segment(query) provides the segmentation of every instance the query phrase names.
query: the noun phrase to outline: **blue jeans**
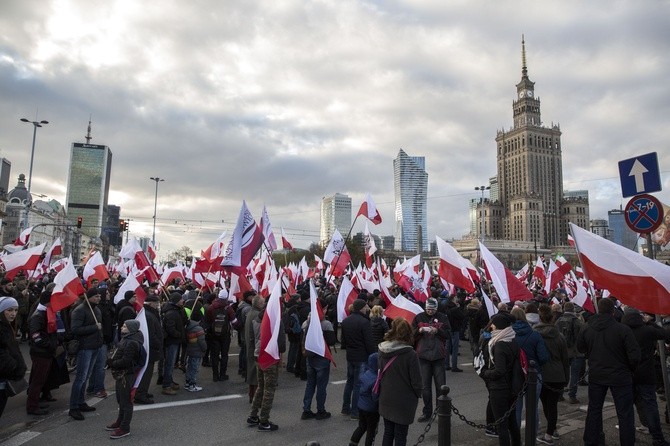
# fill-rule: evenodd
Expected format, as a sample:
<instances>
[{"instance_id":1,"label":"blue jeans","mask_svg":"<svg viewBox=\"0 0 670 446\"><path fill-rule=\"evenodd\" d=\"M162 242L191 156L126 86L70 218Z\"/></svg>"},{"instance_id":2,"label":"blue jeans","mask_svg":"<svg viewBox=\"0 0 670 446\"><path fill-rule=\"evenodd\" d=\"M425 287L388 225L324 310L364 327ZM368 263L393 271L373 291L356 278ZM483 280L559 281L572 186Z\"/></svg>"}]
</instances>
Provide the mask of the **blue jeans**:
<instances>
[{"instance_id":1,"label":"blue jeans","mask_svg":"<svg viewBox=\"0 0 670 446\"><path fill-rule=\"evenodd\" d=\"M175 365L178 349L179 351L179 344L168 344L165 348L165 353L163 375L163 382L162 387L165 388L171 387L173 382L173 370Z\"/></svg>"},{"instance_id":2,"label":"blue jeans","mask_svg":"<svg viewBox=\"0 0 670 446\"><path fill-rule=\"evenodd\" d=\"M71 388L70 403L70 410L78 410L80 405L85 404L85 391L86 383L91 374L94 363L94 359L98 353L98 349L81 349L77 354L77 363L76 376Z\"/></svg>"},{"instance_id":3,"label":"blue jeans","mask_svg":"<svg viewBox=\"0 0 670 446\"><path fill-rule=\"evenodd\" d=\"M359 378L360 372L363 362L351 362L347 361L347 379L344 390L343 399L342 410L348 410L352 416L358 416L358 399L360 388L360 382Z\"/></svg>"},{"instance_id":4,"label":"blue jeans","mask_svg":"<svg viewBox=\"0 0 670 446\"><path fill-rule=\"evenodd\" d=\"M568 389L568 396L571 398L576 398L578 388L580 379L580 372L582 368L585 361L585 357L575 357L570 360L570 379Z\"/></svg>"},{"instance_id":5,"label":"blue jeans","mask_svg":"<svg viewBox=\"0 0 670 446\"><path fill-rule=\"evenodd\" d=\"M635 403L640 420L644 426L648 428L652 437L654 444L658 443L663 444L665 440L662 432L658 406L656 398L655 384L636 384L634 389L635 399Z\"/></svg>"},{"instance_id":6,"label":"blue jeans","mask_svg":"<svg viewBox=\"0 0 670 446\"><path fill-rule=\"evenodd\" d=\"M453 331L451 337L451 369L457 368L458 364L459 343L460 341L460 331Z\"/></svg>"},{"instance_id":7,"label":"blue jeans","mask_svg":"<svg viewBox=\"0 0 670 446\"><path fill-rule=\"evenodd\" d=\"M98 351L97 355L95 357L91 376L87 388L87 393L97 393L105 390L104 379L105 381L105 368L107 357L107 345L103 344Z\"/></svg>"},{"instance_id":8,"label":"blue jeans","mask_svg":"<svg viewBox=\"0 0 670 446\"><path fill-rule=\"evenodd\" d=\"M196 384L199 370L199 367L203 357L198 357L188 356L186 367L187 365L186 371L185 380L187 384Z\"/></svg>"},{"instance_id":9,"label":"blue jeans","mask_svg":"<svg viewBox=\"0 0 670 446\"><path fill-rule=\"evenodd\" d=\"M316 391L316 407L318 412L325 412L325 404L327 393L326 388L329 380L330 368L330 361L323 357L315 355L313 356L308 356L306 361L307 367L307 381L303 401L303 411L310 411L312 399Z\"/></svg>"},{"instance_id":10,"label":"blue jeans","mask_svg":"<svg viewBox=\"0 0 670 446\"><path fill-rule=\"evenodd\" d=\"M588 407L583 437L585 446L596 446L601 444L601 435L603 427L602 418L603 405L608 389L611 391L614 402L619 424L619 436L621 445L631 445L635 443L634 415L633 402L633 384L621 386L609 386L597 384L589 381L588 392Z\"/></svg>"}]
</instances>

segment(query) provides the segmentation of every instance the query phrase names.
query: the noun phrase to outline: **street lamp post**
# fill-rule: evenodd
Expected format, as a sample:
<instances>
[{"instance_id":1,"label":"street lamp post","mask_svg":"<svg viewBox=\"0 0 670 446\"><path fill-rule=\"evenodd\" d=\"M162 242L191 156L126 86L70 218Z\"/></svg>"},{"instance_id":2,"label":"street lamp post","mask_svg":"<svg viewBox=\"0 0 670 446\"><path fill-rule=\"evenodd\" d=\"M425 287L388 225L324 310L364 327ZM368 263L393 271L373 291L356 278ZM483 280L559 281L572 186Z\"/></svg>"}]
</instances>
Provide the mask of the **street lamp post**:
<instances>
[{"instance_id":1,"label":"street lamp post","mask_svg":"<svg viewBox=\"0 0 670 446\"><path fill-rule=\"evenodd\" d=\"M483 186L478 186L473 189L481 191L481 199L480 203L481 211L480 216L481 220L480 231L480 238L482 243L484 242L485 238L485 232L484 213L484 209L483 205L484 201L484 191L490 189L490 186L486 186L482 185Z\"/></svg>"},{"instance_id":2,"label":"street lamp post","mask_svg":"<svg viewBox=\"0 0 670 446\"><path fill-rule=\"evenodd\" d=\"M155 249L156 244L155 239L155 235L157 207L157 205L158 183L163 181L165 180L158 177L150 177L150 181L151 180L155 182L155 203L154 207L153 224L153 228L152 243Z\"/></svg>"},{"instance_id":3,"label":"street lamp post","mask_svg":"<svg viewBox=\"0 0 670 446\"><path fill-rule=\"evenodd\" d=\"M31 121L26 118L21 118L20 121L32 124L34 127L32 142L32 145L30 161L28 182L27 191L30 192L31 188L32 172L33 168L34 154L35 150L36 134L37 128L42 126L48 124L49 122L45 120L37 121Z\"/></svg>"}]
</instances>

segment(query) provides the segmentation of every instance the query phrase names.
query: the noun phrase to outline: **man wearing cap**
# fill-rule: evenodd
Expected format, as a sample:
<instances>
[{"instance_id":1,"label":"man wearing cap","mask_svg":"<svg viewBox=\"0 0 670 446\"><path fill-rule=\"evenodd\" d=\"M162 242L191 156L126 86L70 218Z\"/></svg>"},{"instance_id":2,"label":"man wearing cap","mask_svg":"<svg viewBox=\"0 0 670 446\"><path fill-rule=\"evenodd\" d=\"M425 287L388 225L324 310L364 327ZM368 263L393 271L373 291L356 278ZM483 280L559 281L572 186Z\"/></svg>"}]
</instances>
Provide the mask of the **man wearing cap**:
<instances>
[{"instance_id":1,"label":"man wearing cap","mask_svg":"<svg viewBox=\"0 0 670 446\"><path fill-rule=\"evenodd\" d=\"M170 300L163 305L162 310L163 320L165 356L164 363L162 387L162 393L166 395L175 395L180 386L173 381L173 371L179 348L185 338L185 326L186 318L183 307L185 302L181 293L177 292L170 293Z\"/></svg>"},{"instance_id":2,"label":"man wearing cap","mask_svg":"<svg viewBox=\"0 0 670 446\"><path fill-rule=\"evenodd\" d=\"M359 376L362 365L367 362L368 355L377 351L377 346L373 344L371 325L368 315L370 309L364 299L356 299L352 305L352 313L341 322L341 343L342 349L346 349L347 369L347 379L344 390L342 408L342 415L349 415L353 419L358 419L358 401L360 386Z\"/></svg>"},{"instance_id":3,"label":"man wearing cap","mask_svg":"<svg viewBox=\"0 0 670 446\"><path fill-rule=\"evenodd\" d=\"M432 386L430 382L434 382L437 396L442 386L446 384L446 341L450 335L450 327L448 318L444 314L437 312L438 304L436 298L430 298L426 301L424 313L417 314L412 323L414 333L415 349L419 358L423 383L423 401L424 405L422 413L417 422L425 422L431 419L433 410L432 403Z\"/></svg>"},{"instance_id":4,"label":"man wearing cap","mask_svg":"<svg viewBox=\"0 0 670 446\"><path fill-rule=\"evenodd\" d=\"M135 393L134 404L154 404L153 396L148 392L151 381L153 377L155 363L161 359L163 355L163 332L160 319L159 310L160 304L158 296L154 294L148 294L144 302L145 318L146 316L149 346L147 367Z\"/></svg>"},{"instance_id":5,"label":"man wearing cap","mask_svg":"<svg viewBox=\"0 0 670 446\"><path fill-rule=\"evenodd\" d=\"M224 288L218 293L218 298L214 299L207 309L205 315L206 325L208 328L206 334L207 343L209 347L213 377L213 382L221 381L225 381L230 378L227 374L228 358L231 341L231 334L232 330L237 324L235 313L228 299L228 291Z\"/></svg>"},{"instance_id":6,"label":"man wearing cap","mask_svg":"<svg viewBox=\"0 0 670 446\"><path fill-rule=\"evenodd\" d=\"M101 317L101 313L97 306L100 301L101 296L97 288L92 288L87 291L84 301L72 310L70 327L73 335L79 342L79 350L77 354L77 365L76 376L71 389L69 416L78 421L84 420L83 412L95 411L94 407L89 406L84 399L87 380L91 375L96 356L103 343Z\"/></svg>"}]
</instances>

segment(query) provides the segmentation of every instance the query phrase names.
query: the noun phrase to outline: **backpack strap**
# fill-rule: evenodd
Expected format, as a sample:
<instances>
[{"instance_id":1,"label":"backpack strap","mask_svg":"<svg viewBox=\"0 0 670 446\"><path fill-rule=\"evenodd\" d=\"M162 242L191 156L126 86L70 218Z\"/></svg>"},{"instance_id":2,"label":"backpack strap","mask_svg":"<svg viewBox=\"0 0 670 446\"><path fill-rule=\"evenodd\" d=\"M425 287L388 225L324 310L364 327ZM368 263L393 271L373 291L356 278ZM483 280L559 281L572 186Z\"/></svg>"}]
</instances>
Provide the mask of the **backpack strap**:
<instances>
[{"instance_id":1,"label":"backpack strap","mask_svg":"<svg viewBox=\"0 0 670 446\"><path fill-rule=\"evenodd\" d=\"M376 379L372 390L375 394L379 393L379 389L381 381L382 376L391 365L397 357L398 356L395 356L392 358L387 362L382 370L378 370L377 378Z\"/></svg>"}]
</instances>

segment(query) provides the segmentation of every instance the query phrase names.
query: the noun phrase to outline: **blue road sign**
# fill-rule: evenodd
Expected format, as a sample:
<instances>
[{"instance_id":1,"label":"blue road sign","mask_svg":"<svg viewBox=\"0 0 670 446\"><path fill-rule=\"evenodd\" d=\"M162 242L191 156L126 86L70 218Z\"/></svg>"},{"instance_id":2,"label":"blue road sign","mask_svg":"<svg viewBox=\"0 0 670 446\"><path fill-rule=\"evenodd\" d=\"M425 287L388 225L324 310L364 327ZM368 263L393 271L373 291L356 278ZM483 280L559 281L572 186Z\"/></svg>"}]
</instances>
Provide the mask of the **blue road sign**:
<instances>
[{"instance_id":1,"label":"blue road sign","mask_svg":"<svg viewBox=\"0 0 670 446\"><path fill-rule=\"evenodd\" d=\"M659 170L657 152L653 152L626 160L618 161L622 192L624 198L646 193L656 192L662 190Z\"/></svg>"},{"instance_id":2,"label":"blue road sign","mask_svg":"<svg viewBox=\"0 0 670 446\"><path fill-rule=\"evenodd\" d=\"M663 207L658 199L650 195L644 194L632 198L626 205L624 217L626 222L630 229L638 233L651 233L659 227L663 219Z\"/></svg>"}]
</instances>

